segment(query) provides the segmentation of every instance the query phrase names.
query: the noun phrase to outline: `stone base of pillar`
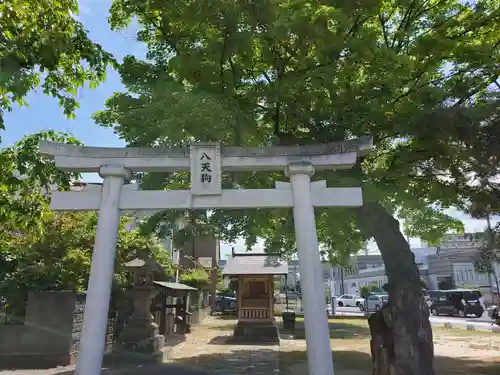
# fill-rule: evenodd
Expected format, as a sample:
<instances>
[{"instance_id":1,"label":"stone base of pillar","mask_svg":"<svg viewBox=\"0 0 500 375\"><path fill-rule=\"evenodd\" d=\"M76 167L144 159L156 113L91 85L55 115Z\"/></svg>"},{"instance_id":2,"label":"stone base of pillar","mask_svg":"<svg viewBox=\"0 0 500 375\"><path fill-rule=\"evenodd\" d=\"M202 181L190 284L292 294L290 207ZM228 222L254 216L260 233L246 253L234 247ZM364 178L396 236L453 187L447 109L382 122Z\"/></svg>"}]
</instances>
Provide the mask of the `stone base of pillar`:
<instances>
[{"instance_id":1,"label":"stone base of pillar","mask_svg":"<svg viewBox=\"0 0 500 375\"><path fill-rule=\"evenodd\" d=\"M124 328L119 338L119 347L125 350L129 350L144 353L153 353L162 349L165 343L165 339L163 335L160 335L158 325L148 319L136 319L132 318Z\"/></svg>"},{"instance_id":2,"label":"stone base of pillar","mask_svg":"<svg viewBox=\"0 0 500 375\"><path fill-rule=\"evenodd\" d=\"M124 328L120 335L118 342L113 348L113 352L107 357L113 362L122 362L143 363L160 362L165 359L165 354L163 350L165 346L165 337L159 334L159 329L157 324L152 321L152 317L148 316L132 316L131 319Z\"/></svg>"},{"instance_id":3,"label":"stone base of pillar","mask_svg":"<svg viewBox=\"0 0 500 375\"><path fill-rule=\"evenodd\" d=\"M124 365L131 364L135 365L142 364L159 363L163 363L168 357L170 348L166 347L156 352L151 353L138 351L134 350L127 350L121 347L117 347L119 348L114 349L112 353L105 354L104 359L104 365Z\"/></svg>"},{"instance_id":4,"label":"stone base of pillar","mask_svg":"<svg viewBox=\"0 0 500 375\"><path fill-rule=\"evenodd\" d=\"M114 346L112 352L106 355L106 363L130 363L134 364L149 363L162 363L166 358L167 354L165 350L165 336L156 333L154 336L134 341L121 341Z\"/></svg>"},{"instance_id":5,"label":"stone base of pillar","mask_svg":"<svg viewBox=\"0 0 500 375\"><path fill-rule=\"evenodd\" d=\"M233 336L233 341L237 342L248 343L273 343L279 345L280 341L278 328L274 322L238 322L234 329Z\"/></svg>"}]
</instances>

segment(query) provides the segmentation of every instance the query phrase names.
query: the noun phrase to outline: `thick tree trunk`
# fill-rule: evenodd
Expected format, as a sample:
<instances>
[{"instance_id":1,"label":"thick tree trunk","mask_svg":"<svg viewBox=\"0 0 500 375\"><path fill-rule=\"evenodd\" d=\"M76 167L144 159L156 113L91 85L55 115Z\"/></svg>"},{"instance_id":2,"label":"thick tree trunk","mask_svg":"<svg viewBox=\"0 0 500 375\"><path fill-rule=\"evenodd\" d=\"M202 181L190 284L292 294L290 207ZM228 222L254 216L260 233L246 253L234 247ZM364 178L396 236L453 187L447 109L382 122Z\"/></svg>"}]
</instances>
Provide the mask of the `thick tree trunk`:
<instances>
[{"instance_id":1,"label":"thick tree trunk","mask_svg":"<svg viewBox=\"0 0 500 375\"><path fill-rule=\"evenodd\" d=\"M379 312L370 317L369 322L372 338L372 355L374 363L374 375L434 375L433 362L433 341L428 308L421 295L421 284L419 270L415 263L414 255L399 228L399 222L377 202L366 202L360 210L359 221L365 231L374 237L384 261L388 280L386 287L389 294L388 304Z\"/></svg>"}]
</instances>

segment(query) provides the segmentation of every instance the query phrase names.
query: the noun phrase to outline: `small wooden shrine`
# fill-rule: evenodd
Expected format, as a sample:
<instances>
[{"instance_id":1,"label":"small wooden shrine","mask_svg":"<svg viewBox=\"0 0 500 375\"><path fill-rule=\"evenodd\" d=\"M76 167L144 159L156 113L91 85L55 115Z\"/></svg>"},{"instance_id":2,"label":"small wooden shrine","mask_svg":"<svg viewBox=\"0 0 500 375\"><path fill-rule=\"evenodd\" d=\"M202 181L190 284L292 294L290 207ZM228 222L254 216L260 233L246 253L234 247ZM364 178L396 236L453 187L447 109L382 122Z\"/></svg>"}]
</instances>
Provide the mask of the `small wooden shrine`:
<instances>
[{"instance_id":1,"label":"small wooden shrine","mask_svg":"<svg viewBox=\"0 0 500 375\"><path fill-rule=\"evenodd\" d=\"M237 254L233 252L232 257L228 260L223 272L224 276L229 277L237 282L237 313L238 323L234 331L235 336L244 336L269 341L268 339L273 339L273 341L278 339L277 331L274 321L274 276L288 275L288 267L287 263L280 260L278 256L270 254L243 253Z\"/></svg>"}]
</instances>

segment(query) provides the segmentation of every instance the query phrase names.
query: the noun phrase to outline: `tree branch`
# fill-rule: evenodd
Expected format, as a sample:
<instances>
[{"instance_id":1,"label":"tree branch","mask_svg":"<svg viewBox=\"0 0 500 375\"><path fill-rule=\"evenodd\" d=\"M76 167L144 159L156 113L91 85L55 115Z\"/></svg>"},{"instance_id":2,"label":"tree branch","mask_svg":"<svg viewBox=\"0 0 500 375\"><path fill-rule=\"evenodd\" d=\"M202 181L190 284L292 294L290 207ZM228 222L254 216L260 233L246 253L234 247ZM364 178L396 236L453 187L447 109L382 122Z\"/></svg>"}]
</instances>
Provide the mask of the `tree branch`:
<instances>
[{"instance_id":1,"label":"tree branch","mask_svg":"<svg viewBox=\"0 0 500 375\"><path fill-rule=\"evenodd\" d=\"M220 71L219 73L221 82L221 92L224 92L226 87L224 77L224 65L226 57L226 52L228 35L229 35L227 28L226 28L224 32L223 43L220 60L219 63L220 67Z\"/></svg>"}]
</instances>

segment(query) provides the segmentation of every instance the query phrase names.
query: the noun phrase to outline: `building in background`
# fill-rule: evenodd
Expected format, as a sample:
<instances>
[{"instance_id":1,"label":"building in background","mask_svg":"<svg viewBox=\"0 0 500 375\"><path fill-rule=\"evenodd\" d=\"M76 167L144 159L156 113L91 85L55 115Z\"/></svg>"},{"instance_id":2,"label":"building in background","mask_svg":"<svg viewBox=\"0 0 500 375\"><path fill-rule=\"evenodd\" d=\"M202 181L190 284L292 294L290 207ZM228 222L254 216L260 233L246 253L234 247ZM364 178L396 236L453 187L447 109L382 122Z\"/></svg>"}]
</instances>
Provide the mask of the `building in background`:
<instances>
[{"instance_id":1,"label":"building in background","mask_svg":"<svg viewBox=\"0 0 500 375\"><path fill-rule=\"evenodd\" d=\"M415 261L420 271L421 278L428 283L430 289L471 288L479 288L487 301L491 301L497 293L495 276L477 272L473 267L482 243L476 234L468 233L463 235L451 234L446 235L439 246L427 246L411 249L415 256ZM350 256L349 264L344 267L334 266L333 271L335 295L350 294L359 295L362 286L368 286L375 285L380 288L388 281L383 260L380 254ZM293 289L300 281L300 269L298 260L290 260L289 265L289 272L287 278L288 287ZM331 266L327 263L323 263L323 279L325 283L325 287L329 287L329 282L331 278ZM495 264L496 276L500 276L500 264Z\"/></svg>"},{"instance_id":2,"label":"building in background","mask_svg":"<svg viewBox=\"0 0 500 375\"><path fill-rule=\"evenodd\" d=\"M382 288L384 284L388 281L383 260L381 255L357 255L351 257L349 265L345 267L334 267L335 289L337 295L346 294L360 295L361 287L365 286L367 287L375 285L378 288ZM419 249L412 249L415 255L416 263L420 271L421 277L428 282L428 253L435 252L435 248L421 248Z\"/></svg>"},{"instance_id":3,"label":"building in background","mask_svg":"<svg viewBox=\"0 0 500 375\"><path fill-rule=\"evenodd\" d=\"M466 233L462 235L452 234L446 235L441 242L436 253L429 256L429 262L431 266L429 270L429 275L430 285L434 286L438 289L446 288L450 286L457 287L470 287L479 288L485 296L485 299L492 299L492 293L498 294L496 287L497 282L496 278L499 274L500 268L499 264L492 265L496 271L495 273L490 275L476 271L474 265L480 249L484 245L478 233Z\"/></svg>"},{"instance_id":4,"label":"building in background","mask_svg":"<svg viewBox=\"0 0 500 375\"><path fill-rule=\"evenodd\" d=\"M476 271L474 265L477 256L482 243L476 234L467 233L463 235L450 234L445 237L439 246L416 248L411 249L415 256L415 260L423 280L427 281L430 289L471 288L480 289L487 301L491 301L496 293L497 295L495 274L490 275ZM336 294L354 294L359 295L361 286L376 285L381 288L387 281L384 263L380 255L357 255L351 257L349 264L345 267L338 267L334 268L335 280ZM495 264L496 276L500 275L500 264Z\"/></svg>"},{"instance_id":5,"label":"building in background","mask_svg":"<svg viewBox=\"0 0 500 375\"><path fill-rule=\"evenodd\" d=\"M476 249L481 248L482 242L478 236L478 233L465 233L463 234L446 234L441 241L440 245L437 247L439 251L443 251L461 249ZM430 246L423 241L423 247L428 247Z\"/></svg>"},{"instance_id":6,"label":"building in background","mask_svg":"<svg viewBox=\"0 0 500 375\"><path fill-rule=\"evenodd\" d=\"M283 293L286 285L289 291L293 292L297 290L297 285L300 290L300 271L299 262L296 258L288 261L288 273L286 278L282 277L280 281L282 286L281 290ZM330 287L331 273L332 266L328 263L324 262L322 265L322 276L324 283L325 287Z\"/></svg>"}]
</instances>

